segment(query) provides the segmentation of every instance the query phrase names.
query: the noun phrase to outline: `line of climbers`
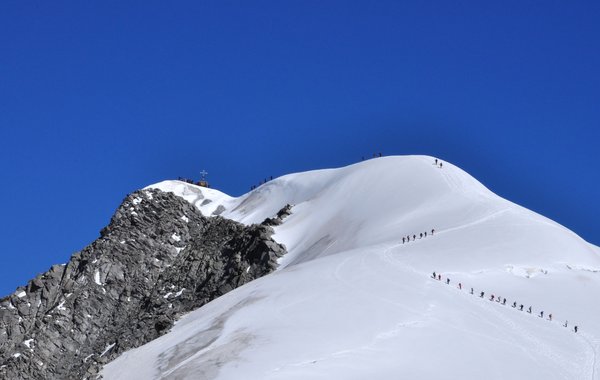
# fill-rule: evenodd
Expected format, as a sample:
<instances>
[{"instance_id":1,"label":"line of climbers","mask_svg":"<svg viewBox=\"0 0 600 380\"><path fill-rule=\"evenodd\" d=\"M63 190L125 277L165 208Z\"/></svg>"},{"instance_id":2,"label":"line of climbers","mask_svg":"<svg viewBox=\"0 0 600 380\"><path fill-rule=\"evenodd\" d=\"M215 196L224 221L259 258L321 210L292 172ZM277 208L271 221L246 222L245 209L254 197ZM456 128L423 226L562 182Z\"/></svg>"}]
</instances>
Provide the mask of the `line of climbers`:
<instances>
[{"instance_id":1,"label":"line of climbers","mask_svg":"<svg viewBox=\"0 0 600 380\"><path fill-rule=\"evenodd\" d=\"M430 235L428 235L428 232L426 231L423 233L418 234L420 235L413 234L412 237L412 241L414 241L418 238L417 237L420 239L430 236L433 236L435 231L436 230L432 229ZM411 236L409 235L405 236L407 237L402 237L402 244L407 243L411 241Z\"/></svg>"},{"instance_id":2,"label":"line of climbers","mask_svg":"<svg viewBox=\"0 0 600 380\"><path fill-rule=\"evenodd\" d=\"M502 305L506 305L507 299L502 297L492 294L488 299L492 302L500 303ZM521 304L518 306L515 300L511 306L516 309L517 308L522 312L525 305ZM436 274L436 272L433 272L432 278L439 281L443 280L441 274ZM544 311L540 311L537 317L544 318ZM479 295L480 298L484 298L486 293L482 290ZM532 314L532 306L528 306L527 313ZM446 278L445 282L448 286L451 282L450 278ZM462 290L462 283L459 282L457 286L459 290ZM576 334L578 331L578 327L576 324L573 329ZM552 314L548 314L548 320L552 322ZM470 290L470 294L472 295L474 294L474 290L471 286ZM564 322L563 327L568 327L568 321Z\"/></svg>"},{"instance_id":3,"label":"line of climbers","mask_svg":"<svg viewBox=\"0 0 600 380\"><path fill-rule=\"evenodd\" d=\"M259 184L257 185L252 185L250 188L251 191L256 189L258 187L264 184L265 184L270 181L273 180L273 176L270 176L270 179L265 178L263 181L259 181Z\"/></svg>"},{"instance_id":4,"label":"line of climbers","mask_svg":"<svg viewBox=\"0 0 600 380\"><path fill-rule=\"evenodd\" d=\"M439 168L442 168L443 166L443 165L442 161L437 159L438 158L435 158L434 165L435 165Z\"/></svg>"},{"instance_id":5,"label":"line of climbers","mask_svg":"<svg viewBox=\"0 0 600 380\"><path fill-rule=\"evenodd\" d=\"M382 157L382 153L373 153L372 158L375 158ZM365 156L362 156L362 157L361 161L365 161Z\"/></svg>"}]
</instances>

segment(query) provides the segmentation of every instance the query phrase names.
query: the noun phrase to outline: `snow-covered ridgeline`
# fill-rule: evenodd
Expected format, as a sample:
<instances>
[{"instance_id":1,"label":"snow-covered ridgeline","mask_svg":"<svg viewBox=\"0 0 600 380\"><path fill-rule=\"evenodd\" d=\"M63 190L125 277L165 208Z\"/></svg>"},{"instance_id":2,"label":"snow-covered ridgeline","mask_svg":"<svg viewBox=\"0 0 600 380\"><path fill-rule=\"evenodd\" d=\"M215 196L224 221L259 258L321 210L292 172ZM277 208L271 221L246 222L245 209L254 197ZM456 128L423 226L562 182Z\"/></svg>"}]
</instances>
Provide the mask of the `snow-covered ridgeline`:
<instances>
[{"instance_id":1,"label":"snow-covered ridgeline","mask_svg":"<svg viewBox=\"0 0 600 380\"><path fill-rule=\"evenodd\" d=\"M293 174L278 178L239 198L230 198L215 190L199 188L190 190L191 185L171 182L153 185L188 198L207 215L222 205L222 215L247 224L273 216L285 203L293 204L292 214L276 230L275 239L285 244L289 253L281 259L279 271L246 285L183 317L170 333L142 347L132 350L104 368L106 379L145 378L185 378L340 379L454 378L471 379L592 379L600 377L600 360L596 360L600 342L600 306L581 295L600 294L600 251L560 225L495 195L465 172L447 162L440 169L429 156L376 158L340 169ZM468 292L431 280L432 271L498 295L505 295L553 313L555 319L576 321L581 329L578 335L553 323L486 302ZM402 244L402 236L435 228L435 235ZM189 194L198 192L214 201L203 205Z\"/></svg>"}]
</instances>

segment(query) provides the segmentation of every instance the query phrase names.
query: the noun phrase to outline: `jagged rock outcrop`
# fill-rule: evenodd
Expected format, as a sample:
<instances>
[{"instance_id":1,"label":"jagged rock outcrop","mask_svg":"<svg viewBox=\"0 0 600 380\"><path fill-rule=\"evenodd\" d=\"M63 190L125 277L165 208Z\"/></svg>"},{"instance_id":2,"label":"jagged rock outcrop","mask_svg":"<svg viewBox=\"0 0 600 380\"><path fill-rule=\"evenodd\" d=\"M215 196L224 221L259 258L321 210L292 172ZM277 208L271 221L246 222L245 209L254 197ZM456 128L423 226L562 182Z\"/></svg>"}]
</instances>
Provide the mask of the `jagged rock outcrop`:
<instances>
[{"instance_id":1,"label":"jagged rock outcrop","mask_svg":"<svg viewBox=\"0 0 600 380\"><path fill-rule=\"evenodd\" d=\"M266 218L262 223L263 225L270 226L275 226L280 225L287 216L291 215L292 210L291 212L293 206L289 204L286 204L277 214L275 217L271 218Z\"/></svg>"},{"instance_id":2,"label":"jagged rock outcrop","mask_svg":"<svg viewBox=\"0 0 600 380\"><path fill-rule=\"evenodd\" d=\"M246 226L218 216L207 218L185 200L158 190L142 190L129 195L117 210L108 226L102 230L99 238L83 250L73 255L67 264L54 266L11 295L0 300L0 379L80 379L95 378L100 366L128 349L139 346L166 333L178 317L241 285L270 272L276 267L276 261L286 250L271 238L272 230L268 223ZM290 213L282 210L276 220Z\"/></svg>"}]
</instances>

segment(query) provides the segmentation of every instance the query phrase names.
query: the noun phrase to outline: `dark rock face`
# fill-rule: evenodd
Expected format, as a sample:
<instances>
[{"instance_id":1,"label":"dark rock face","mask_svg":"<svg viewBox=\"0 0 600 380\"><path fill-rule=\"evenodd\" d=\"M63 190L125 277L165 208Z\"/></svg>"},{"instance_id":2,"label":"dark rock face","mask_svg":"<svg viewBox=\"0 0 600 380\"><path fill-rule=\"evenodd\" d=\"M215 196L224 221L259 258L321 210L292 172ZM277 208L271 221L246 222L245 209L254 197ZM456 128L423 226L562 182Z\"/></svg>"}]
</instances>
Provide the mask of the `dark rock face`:
<instances>
[{"instance_id":1,"label":"dark rock face","mask_svg":"<svg viewBox=\"0 0 600 380\"><path fill-rule=\"evenodd\" d=\"M66 265L55 265L47 272L38 276L13 294L0 300L0 379L94 379L101 365L115 358L125 350L139 346L166 333L181 314L191 311L233 289L270 272L275 268L277 258L285 253L285 248L271 239L272 229L268 225L290 213L289 209L267 223L247 226L217 216L205 218L195 207L175 195L157 190L141 190L127 197L118 209L107 227L102 230L99 238L80 252L74 254Z\"/></svg>"}]
</instances>

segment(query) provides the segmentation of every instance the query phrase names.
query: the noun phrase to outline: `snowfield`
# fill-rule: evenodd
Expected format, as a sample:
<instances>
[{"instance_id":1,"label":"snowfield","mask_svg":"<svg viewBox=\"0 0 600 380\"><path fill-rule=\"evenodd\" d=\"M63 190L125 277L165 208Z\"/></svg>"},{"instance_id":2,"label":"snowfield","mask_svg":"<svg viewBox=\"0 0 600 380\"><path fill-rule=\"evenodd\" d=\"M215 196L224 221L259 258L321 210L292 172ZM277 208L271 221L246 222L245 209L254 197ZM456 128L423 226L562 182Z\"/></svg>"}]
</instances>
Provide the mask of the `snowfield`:
<instances>
[{"instance_id":1,"label":"snowfield","mask_svg":"<svg viewBox=\"0 0 600 380\"><path fill-rule=\"evenodd\" d=\"M274 180L236 199L217 191L169 180L150 186L175 193L197 206L207 216L214 212L249 225L271 217L287 203L293 204L292 214L275 228L275 239L286 245L288 251L276 272L241 287L184 316L167 335L124 354L103 368L104 379L409 379L600 379L600 304L595 300L600 291L600 250L561 225L499 197L461 169L445 162L442 169L435 165L432 156L404 156L373 159L343 168L292 174ZM491 295L507 300L505 304L489 300ZM442 281L432 279L433 270L442 275ZM512 307L513 302L524 305L523 311Z\"/></svg>"}]
</instances>

